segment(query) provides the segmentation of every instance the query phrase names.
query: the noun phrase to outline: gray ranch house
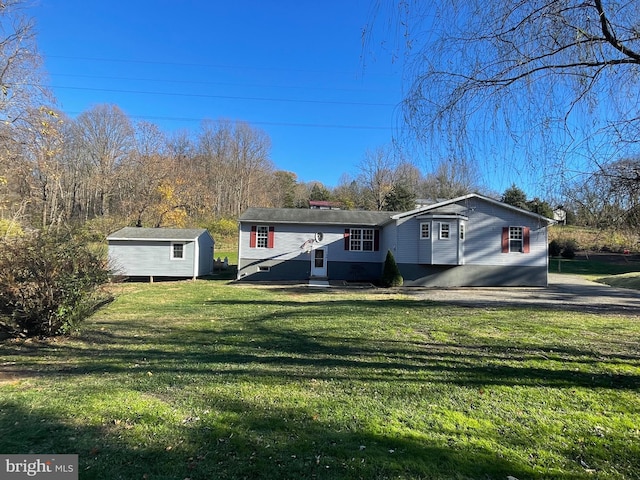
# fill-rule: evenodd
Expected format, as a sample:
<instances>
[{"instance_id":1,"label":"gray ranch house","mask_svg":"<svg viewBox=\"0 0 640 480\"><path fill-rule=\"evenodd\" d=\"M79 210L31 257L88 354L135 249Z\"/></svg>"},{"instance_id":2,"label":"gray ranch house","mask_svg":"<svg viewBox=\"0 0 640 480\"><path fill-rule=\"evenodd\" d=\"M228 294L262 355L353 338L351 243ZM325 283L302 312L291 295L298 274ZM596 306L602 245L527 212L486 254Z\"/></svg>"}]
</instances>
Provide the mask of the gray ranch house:
<instances>
[{"instance_id":1,"label":"gray ranch house","mask_svg":"<svg viewBox=\"0 0 640 480\"><path fill-rule=\"evenodd\" d=\"M548 226L555 222L550 219L478 194L470 194L401 213L314 209L284 209L250 208L241 215L239 223L238 281L376 281L380 279L387 251L393 253L406 285L446 287L459 286L546 286L548 278Z\"/></svg>"},{"instance_id":2,"label":"gray ranch house","mask_svg":"<svg viewBox=\"0 0 640 480\"><path fill-rule=\"evenodd\" d=\"M181 229L125 227L107 236L109 261L114 273L130 277L148 277L152 282L155 277L180 278L195 278L213 273L214 240L206 229Z\"/></svg>"}]
</instances>

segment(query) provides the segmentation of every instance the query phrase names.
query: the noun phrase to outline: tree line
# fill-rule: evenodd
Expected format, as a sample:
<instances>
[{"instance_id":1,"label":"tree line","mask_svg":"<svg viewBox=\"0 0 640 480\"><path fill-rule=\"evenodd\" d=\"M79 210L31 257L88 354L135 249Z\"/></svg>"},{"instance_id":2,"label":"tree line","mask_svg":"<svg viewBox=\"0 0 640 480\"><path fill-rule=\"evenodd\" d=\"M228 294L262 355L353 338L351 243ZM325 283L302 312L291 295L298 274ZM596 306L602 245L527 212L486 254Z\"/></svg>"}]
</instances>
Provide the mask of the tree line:
<instances>
[{"instance_id":1,"label":"tree line","mask_svg":"<svg viewBox=\"0 0 640 480\"><path fill-rule=\"evenodd\" d=\"M235 218L249 206L307 208L310 200L333 200L346 209L403 210L414 208L416 197L447 198L476 190L472 175L454 162L444 162L436 172L424 175L413 163L402 159L392 147L381 147L365 153L354 174L344 174L338 186L330 188L319 182L299 182L295 173L276 169L270 154L271 142L267 133L246 123L221 119L203 121L196 132L182 131L168 135L153 123L132 121L117 105L97 105L72 119L53 107L36 105L25 108L21 122L0 125L0 140L3 154L0 158L0 217L4 220L5 234L12 225L34 228L58 228L92 223L164 227L202 226L224 218Z\"/></svg>"},{"instance_id":2,"label":"tree line","mask_svg":"<svg viewBox=\"0 0 640 480\"><path fill-rule=\"evenodd\" d=\"M432 162L427 173L414 160L403 155L395 145L380 146L365 152L353 172L345 172L336 187L328 187L318 182L301 182L294 172L278 170L271 159L271 140L266 132L245 122L220 119L203 121L195 131L164 132L154 123L132 120L116 105L97 105L71 119L55 107L55 99L43 88L41 62L37 53L33 24L26 13L24 0L10 0L0 4L0 24L5 37L0 46L0 236L26 229L60 229L91 225L104 234L124 224L157 227L208 226L223 219L234 219L249 206L307 208L310 200L331 200L346 209L386 210L398 211L414 208L417 199L439 200L474 192L501 198L482 184L481 168L467 157L454 155ZM640 199L640 159L629 158L596 162L596 168L564 183L556 198L544 200L552 207L563 206L573 223L605 228L628 228L637 225ZM535 210L544 202L536 198L523 207Z\"/></svg>"},{"instance_id":3,"label":"tree line","mask_svg":"<svg viewBox=\"0 0 640 480\"><path fill-rule=\"evenodd\" d=\"M0 124L0 234L10 234L12 230L28 228L60 228L94 224L106 231L124 225L158 227L206 226L223 219L234 219L250 206L297 208L308 208L311 200L333 201L344 209L404 211L415 208L417 198L437 201L476 191L500 198L496 193L483 188L473 170L464 162L442 161L433 172L427 174L388 145L364 152L353 174L343 173L337 186L330 188L319 182L300 182L294 172L278 170L270 157L271 142L267 133L246 123L221 119L204 121L196 132L182 131L168 135L153 123L132 121L117 105L98 105L72 119L52 107L28 106L22 113L19 122ZM581 181L567 184L560 200L526 199L524 192L514 185L502 194L502 200L549 217L559 205L567 212L571 223L602 228L629 228L637 224L640 214L639 159L626 159L608 164Z\"/></svg>"}]
</instances>

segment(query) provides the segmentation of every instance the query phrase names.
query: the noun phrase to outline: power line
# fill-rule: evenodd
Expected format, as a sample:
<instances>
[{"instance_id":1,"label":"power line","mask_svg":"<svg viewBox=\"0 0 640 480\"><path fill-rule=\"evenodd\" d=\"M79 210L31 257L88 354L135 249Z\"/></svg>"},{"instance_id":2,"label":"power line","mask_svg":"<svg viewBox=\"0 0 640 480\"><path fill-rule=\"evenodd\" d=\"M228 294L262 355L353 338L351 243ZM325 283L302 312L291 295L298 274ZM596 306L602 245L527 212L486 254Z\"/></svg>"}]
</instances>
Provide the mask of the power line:
<instances>
[{"instance_id":1,"label":"power line","mask_svg":"<svg viewBox=\"0 0 640 480\"><path fill-rule=\"evenodd\" d=\"M277 126L292 127L319 128L362 130L393 131L392 127L357 125L323 124L289 122L252 121L245 120L235 120L246 123L250 125ZM135 119L150 120L173 121L192 123L207 120L206 118L186 117L152 116L145 115L127 114L128 117ZM72 111L65 113L72 115L77 115L85 112Z\"/></svg>"},{"instance_id":2,"label":"power line","mask_svg":"<svg viewBox=\"0 0 640 480\"><path fill-rule=\"evenodd\" d=\"M72 60L77 60L101 62L136 64L159 65L183 67L199 67L238 70L251 70L270 71L311 73L316 74L320 73L327 74L351 75L355 72L313 70L278 67L266 67L237 65L219 64L209 64L194 62L177 62L167 61L147 60L97 57L83 57L60 55L45 55L46 58L52 58ZM377 74L381 76L392 76L390 75L385 75Z\"/></svg>"},{"instance_id":3,"label":"power line","mask_svg":"<svg viewBox=\"0 0 640 480\"><path fill-rule=\"evenodd\" d=\"M178 97L207 98L237 100L262 101L277 102L296 103L338 105L360 106L393 107L397 104L387 103L363 102L328 101L324 100L292 99L288 98L264 97L236 96L226 95L197 94L187 93L165 92L159 92L140 90L109 89L103 88L81 87L77 87L54 85L44 85L45 88L85 91L94 91L112 93L139 94L148 95L173 96Z\"/></svg>"},{"instance_id":4,"label":"power line","mask_svg":"<svg viewBox=\"0 0 640 480\"><path fill-rule=\"evenodd\" d=\"M383 92L381 90L350 88L323 87L319 86L283 85L255 84L242 84L226 82L217 82L167 79L136 77L109 76L103 75L71 74L59 73L49 73L53 77L62 77L79 78L108 80L127 81L134 81L178 84L195 85L226 86L256 88L300 89L351 92Z\"/></svg>"}]
</instances>

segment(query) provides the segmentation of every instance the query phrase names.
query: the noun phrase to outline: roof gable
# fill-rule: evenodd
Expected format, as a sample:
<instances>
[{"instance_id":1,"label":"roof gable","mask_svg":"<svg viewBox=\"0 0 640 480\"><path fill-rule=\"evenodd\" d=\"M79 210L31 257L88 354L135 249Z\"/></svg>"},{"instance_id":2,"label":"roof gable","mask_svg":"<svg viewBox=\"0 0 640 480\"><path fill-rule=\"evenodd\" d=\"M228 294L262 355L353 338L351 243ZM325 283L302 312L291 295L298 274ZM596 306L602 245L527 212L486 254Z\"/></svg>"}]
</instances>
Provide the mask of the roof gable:
<instances>
[{"instance_id":1,"label":"roof gable","mask_svg":"<svg viewBox=\"0 0 640 480\"><path fill-rule=\"evenodd\" d=\"M495 206L516 212L545 222L549 225L557 222L554 220L524 209L519 208L476 193L473 193L452 199L443 201L427 206L423 206L413 210L393 215L393 219L396 220L412 216L439 211L447 208L455 210L457 208L456 204L463 202L471 198L475 198L489 203Z\"/></svg>"}]
</instances>

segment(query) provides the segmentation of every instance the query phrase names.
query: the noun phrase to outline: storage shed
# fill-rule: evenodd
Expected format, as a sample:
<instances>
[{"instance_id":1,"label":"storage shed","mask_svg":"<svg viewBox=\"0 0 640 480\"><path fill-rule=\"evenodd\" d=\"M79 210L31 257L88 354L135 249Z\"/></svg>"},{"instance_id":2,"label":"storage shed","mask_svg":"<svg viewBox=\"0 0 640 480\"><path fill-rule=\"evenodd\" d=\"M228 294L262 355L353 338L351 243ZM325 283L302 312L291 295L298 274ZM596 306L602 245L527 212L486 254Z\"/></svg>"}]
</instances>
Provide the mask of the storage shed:
<instances>
[{"instance_id":1,"label":"storage shed","mask_svg":"<svg viewBox=\"0 0 640 480\"><path fill-rule=\"evenodd\" d=\"M214 240L206 229L182 229L125 227L107 236L109 260L114 274L123 275L130 277L149 277L151 282L156 277L183 278L195 278L213 273Z\"/></svg>"}]
</instances>

